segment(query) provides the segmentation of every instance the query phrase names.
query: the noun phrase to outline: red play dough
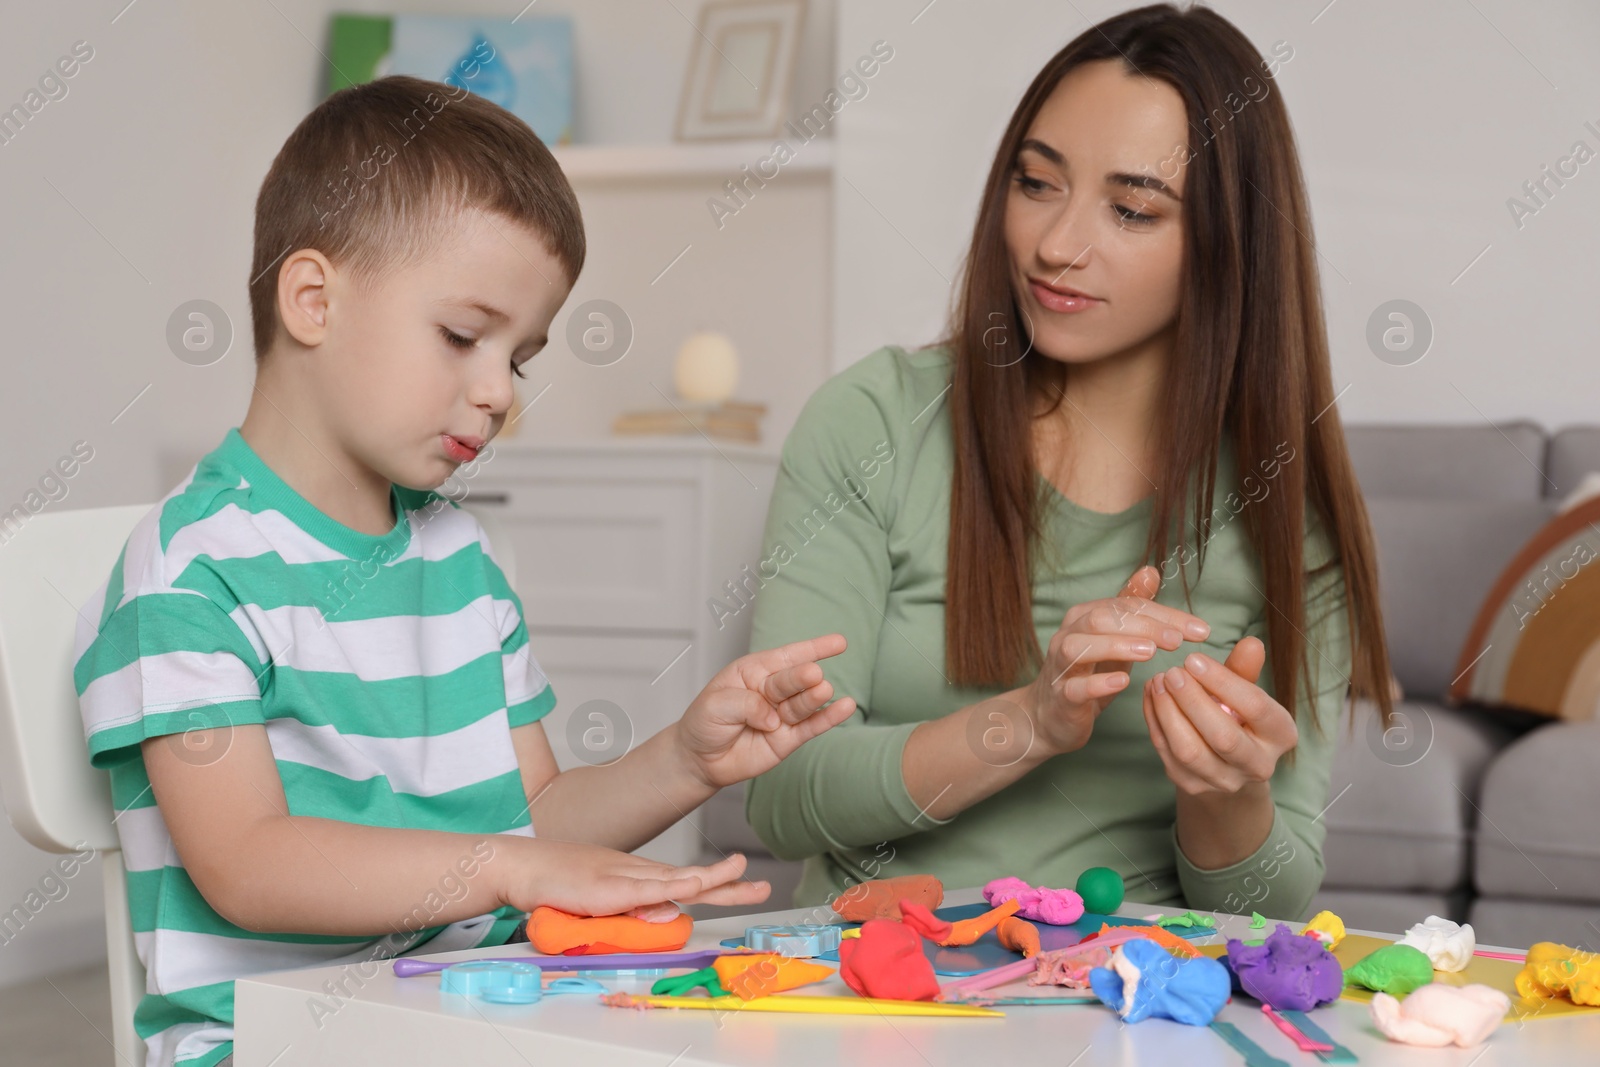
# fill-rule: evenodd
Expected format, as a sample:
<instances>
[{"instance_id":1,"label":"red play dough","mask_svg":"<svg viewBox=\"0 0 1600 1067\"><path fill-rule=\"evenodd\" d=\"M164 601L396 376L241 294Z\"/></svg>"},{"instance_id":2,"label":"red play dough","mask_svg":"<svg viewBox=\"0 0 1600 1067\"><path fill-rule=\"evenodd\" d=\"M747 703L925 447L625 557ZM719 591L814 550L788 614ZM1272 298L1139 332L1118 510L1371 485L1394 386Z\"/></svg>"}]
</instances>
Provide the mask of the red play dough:
<instances>
[{"instance_id":1,"label":"red play dough","mask_svg":"<svg viewBox=\"0 0 1600 1067\"><path fill-rule=\"evenodd\" d=\"M916 901L904 900L899 902L899 908L903 924L910 927L922 936L939 944L944 944L950 937L953 931L952 923L938 918L928 909Z\"/></svg>"},{"instance_id":2,"label":"red play dough","mask_svg":"<svg viewBox=\"0 0 1600 1067\"><path fill-rule=\"evenodd\" d=\"M887 919L872 919L863 924L859 938L845 939L840 946L840 975L849 987L861 996L884 999L915 1000L932 1000L940 990L932 964L923 952L922 939L916 931L903 923Z\"/></svg>"}]
</instances>

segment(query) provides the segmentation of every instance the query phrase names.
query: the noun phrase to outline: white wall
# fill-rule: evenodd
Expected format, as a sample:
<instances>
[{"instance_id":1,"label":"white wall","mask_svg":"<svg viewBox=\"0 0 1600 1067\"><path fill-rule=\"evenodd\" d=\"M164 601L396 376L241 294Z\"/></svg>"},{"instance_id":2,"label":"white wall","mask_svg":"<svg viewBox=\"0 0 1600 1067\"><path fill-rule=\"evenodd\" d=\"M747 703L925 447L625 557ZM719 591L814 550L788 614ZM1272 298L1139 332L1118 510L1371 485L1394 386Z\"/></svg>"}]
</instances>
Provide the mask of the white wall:
<instances>
[{"instance_id":1,"label":"white wall","mask_svg":"<svg viewBox=\"0 0 1600 1067\"><path fill-rule=\"evenodd\" d=\"M328 15L334 10L470 12L522 6L436 0L276 0L272 3L102 0L93 4L7 4L0 18L0 107L16 103L75 41L86 40L94 54L0 154L0 246L6 250L0 312L7 333L0 351L0 512L22 502L48 468L83 439L95 452L52 509L153 501L244 415L253 376L247 292L253 205L262 177L286 135L321 98ZM726 330L745 356L741 398L769 401L768 441L780 442L803 400L828 373L830 189L825 177L785 174L718 232L704 203L731 174L654 186L636 182L578 189L590 236L590 257L573 299L554 324L551 347L529 367L526 398L553 383L520 432L531 439L603 434L619 408L662 404L652 382L671 393L671 361L681 337L699 326ZM530 14L568 13L576 16L577 138L597 142L669 142L699 0L542 0ZM0 985L51 965L69 968L96 951L99 878L97 866L74 878L70 897L41 912L23 937L0 947ZM564 348L565 315L577 302L597 295L620 303L634 320L636 339L629 357L607 369L582 364ZM179 362L166 347L165 324L174 307L195 297L213 300L231 316L236 340L224 360L203 369ZM797 69L796 101L814 102L833 78L834 0L811 0ZM21 901L51 864L0 819L0 909ZM690 242L695 246L658 284L651 281Z\"/></svg>"},{"instance_id":2,"label":"white wall","mask_svg":"<svg viewBox=\"0 0 1600 1067\"><path fill-rule=\"evenodd\" d=\"M1599 5L1583 0L1371 3L1360 0L1218 0L1210 5L1240 26L1262 52L1284 39L1295 51L1277 78L1299 141L1320 251L1337 389L1350 386L1339 403L1345 421L1471 422L1529 416L1549 427L1600 420L1600 346L1593 328L1594 295L1600 278L1593 240L1600 231L1600 161L1588 163L1519 232L1505 202L1582 139L1600 153L1600 128ZM1094 22L1137 5L1119 0L986 0L982 3L916 0L846 0L839 13L840 61L881 37L897 49L868 99L843 111L837 129L834 361L841 368L885 343L923 344L941 333L949 295L998 137L1027 84L1050 56ZM1367 318L1378 305L1395 297L1417 302L1435 323L1434 348L1414 366L1390 366L1375 357L1364 342Z\"/></svg>"}]
</instances>

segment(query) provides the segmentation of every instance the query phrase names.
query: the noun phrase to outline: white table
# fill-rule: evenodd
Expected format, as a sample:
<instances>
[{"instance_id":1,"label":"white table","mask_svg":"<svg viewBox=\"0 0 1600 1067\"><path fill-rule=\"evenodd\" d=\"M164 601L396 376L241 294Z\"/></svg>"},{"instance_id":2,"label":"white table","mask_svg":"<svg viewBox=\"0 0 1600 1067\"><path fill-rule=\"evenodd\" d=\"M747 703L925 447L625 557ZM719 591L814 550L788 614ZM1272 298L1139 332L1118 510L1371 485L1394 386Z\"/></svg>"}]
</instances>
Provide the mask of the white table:
<instances>
[{"instance_id":1,"label":"white table","mask_svg":"<svg viewBox=\"0 0 1600 1067\"><path fill-rule=\"evenodd\" d=\"M1161 1019L1126 1025L1104 1005L1005 1008L1006 1018L898 1018L663 1010L633 1011L604 1007L591 995L557 995L528 1006L496 1005L440 993L436 976L396 979L387 963L363 969L330 967L272 973L236 983L236 1067L373 1064L520 1067L575 1063L584 1067L779 1064L805 1065L862 1064L872 1067L1000 1064L1099 1067L1115 1064L1151 1064L1163 1067L1237 1067L1245 1061L1215 1033ZM1357 1054L1362 1064L1456 1067L1588 1062L1600 1045L1600 1012L1504 1025L1478 1049L1418 1049L1389 1043L1372 1025L1366 1004L1341 1000L1313 1016L1333 1038ZM1320 1067L1316 1057L1296 1051L1247 998L1236 998L1220 1013L1270 1054L1295 1067ZM816 909L794 909L697 923L687 949L709 948L755 924L815 921ZM527 945L439 954L439 961L519 955ZM1246 918L1217 914L1219 938L1251 936ZM605 983L618 990L647 993L649 978ZM946 905L981 901L979 889L947 893ZM802 992L850 993L837 977ZM1140 917L1161 909L1131 903L1118 913Z\"/></svg>"}]
</instances>

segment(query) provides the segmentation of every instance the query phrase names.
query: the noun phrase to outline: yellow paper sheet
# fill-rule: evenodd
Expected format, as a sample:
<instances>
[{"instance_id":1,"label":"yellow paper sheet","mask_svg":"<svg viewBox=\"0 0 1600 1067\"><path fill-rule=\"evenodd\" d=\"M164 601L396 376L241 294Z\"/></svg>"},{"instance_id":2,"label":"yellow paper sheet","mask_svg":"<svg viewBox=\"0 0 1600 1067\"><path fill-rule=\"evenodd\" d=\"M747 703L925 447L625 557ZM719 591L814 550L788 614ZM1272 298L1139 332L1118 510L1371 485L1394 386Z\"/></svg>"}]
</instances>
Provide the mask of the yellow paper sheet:
<instances>
[{"instance_id":1,"label":"yellow paper sheet","mask_svg":"<svg viewBox=\"0 0 1600 1067\"><path fill-rule=\"evenodd\" d=\"M1434 981L1457 986L1483 984L1503 992L1512 1000L1505 1018L1506 1022L1520 1022L1598 1010L1592 1007L1574 1004L1568 998L1522 998L1516 990L1515 978L1524 965L1520 962L1475 956L1462 972L1434 972ZM1378 949L1394 943L1393 939L1350 934L1332 951L1342 968L1347 970ZM1341 999L1370 1003L1374 992L1358 986L1346 986ZM1226 945L1199 946L1208 955L1218 957L1226 953Z\"/></svg>"}]
</instances>

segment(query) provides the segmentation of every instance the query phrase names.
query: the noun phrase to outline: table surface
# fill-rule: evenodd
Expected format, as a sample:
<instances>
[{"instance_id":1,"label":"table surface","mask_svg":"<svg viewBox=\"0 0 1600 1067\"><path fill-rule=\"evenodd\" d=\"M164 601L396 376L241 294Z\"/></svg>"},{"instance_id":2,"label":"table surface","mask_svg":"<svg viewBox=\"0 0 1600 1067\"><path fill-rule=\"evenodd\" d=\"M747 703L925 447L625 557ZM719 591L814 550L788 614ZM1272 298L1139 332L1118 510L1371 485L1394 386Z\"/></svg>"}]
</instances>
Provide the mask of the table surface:
<instances>
[{"instance_id":1,"label":"table surface","mask_svg":"<svg viewBox=\"0 0 1600 1067\"><path fill-rule=\"evenodd\" d=\"M524 1067L573 1062L589 1067L774 1064L963 1065L1000 1062L1090 1067L1118 1064L1170 1064L1185 1067L1237 1067L1244 1059L1212 1031L1157 1019L1128 1026L1104 1005L1005 1007L1005 1018L872 1017L660 1010L634 1011L606 1007L591 995L552 995L531 1006L500 1005L439 993L437 975L398 980L385 963L323 967L256 976L236 982L236 1067L287 1067L373 1063ZM1504 1025L1480 1048L1414 1048L1391 1043L1376 1030L1363 1003L1340 999L1312 1016L1336 1040L1356 1053L1362 1064L1426 1065L1430 1067L1580 1062L1600 1047L1600 1011ZM1266 1020L1253 1000L1235 997L1217 1018L1233 1023L1272 1056L1293 1067L1317 1067L1316 1057L1300 1052ZM687 949L716 948L720 939L742 935L748 924L818 921L815 907L697 922ZM1217 940L1252 937L1247 918L1217 914ZM526 945L438 954L440 961L518 955ZM612 989L647 994L650 978L606 980ZM795 992L852 995L839 978ZM947 893L945 905L981 902L978 888ZM1142 917L1162 909L1135 903L1120 908L1119 915Z\"/></svg>"}]
</instances>

